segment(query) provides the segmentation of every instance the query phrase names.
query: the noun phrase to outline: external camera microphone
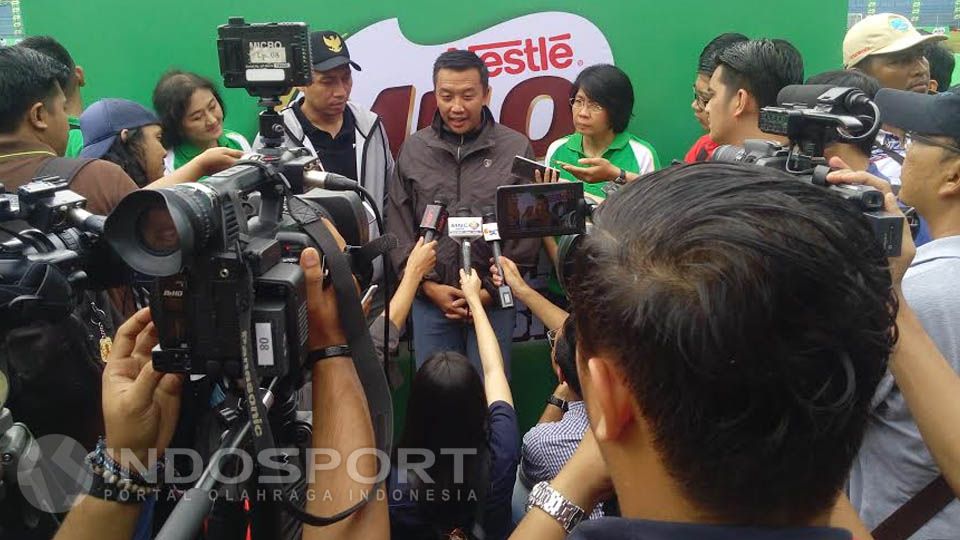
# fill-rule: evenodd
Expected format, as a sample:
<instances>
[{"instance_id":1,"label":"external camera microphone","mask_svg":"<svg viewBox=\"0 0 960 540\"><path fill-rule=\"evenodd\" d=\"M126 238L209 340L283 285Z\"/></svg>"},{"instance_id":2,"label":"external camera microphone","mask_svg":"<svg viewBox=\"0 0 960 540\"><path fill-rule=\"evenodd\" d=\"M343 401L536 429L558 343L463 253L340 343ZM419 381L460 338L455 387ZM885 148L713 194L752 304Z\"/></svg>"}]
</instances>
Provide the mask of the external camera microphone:
<instances>
[{"instance_id":1,"label":"external camera microphone","mask_svg":"<svg viewBox=\"0 0 960 540\"><path fill-rule=\"evenodd\" d=\"M434 203L426 206L419 228L425 244L433 241L441 235L446 226L449 215L445 203L436 200Z\"/></svg>"},{"instance_id":2,"label":"external camera microphone","mask_svg":"<svg viewBox=\"0 0 960 540\"><path fill-rule=\"evenodd\" d=\"M304 173L304 184L305 188L319 188L334 191L359 191L360 185L357 181L335 173L311 170Z\"/></svg>"},{"instance_id":3,"label":"external camera microphone","mask_svg":"<svg viewBox=\"0 0 960 540\"><path fill-rule=\"evenodd\" d=\"M484 214L482 228L484 240L492 247L494 257L494 261L501 277L505 276L500 261L501 253L501 239L497 222L496 214L493 212L488 212ZM506 309L514 307L514 302L511 289L506 283L504 277L504 282L498 289L498 298L500 309Z\"/></svg>"}]
</instances>

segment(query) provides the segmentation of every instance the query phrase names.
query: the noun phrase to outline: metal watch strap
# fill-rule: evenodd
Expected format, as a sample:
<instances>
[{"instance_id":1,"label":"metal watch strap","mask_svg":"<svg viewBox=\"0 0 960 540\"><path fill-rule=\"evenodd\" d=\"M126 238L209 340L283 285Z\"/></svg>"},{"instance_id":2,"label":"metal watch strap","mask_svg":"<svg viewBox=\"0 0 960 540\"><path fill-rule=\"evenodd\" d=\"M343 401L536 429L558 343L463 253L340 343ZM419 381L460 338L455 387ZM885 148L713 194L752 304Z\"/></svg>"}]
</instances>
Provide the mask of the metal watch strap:
<instances>
[{"instance_id":1,"label":"metal watch strap","mask_svg":"<svg viewBox=\"0 0 960 540\"><path fill-rule=\"evenodd\" d=\"M555 395L551 395L546 399L546 403L560 408L563 412L567 412L569 410L569 406L568 402L562 399Z\"/></svg>"},{"instance_id":2,"label":"metal watch strap","mask_svg":"<svg viewBox=\"0 0 960 540\"><path fill-rule=\"evenodd\" d=\"M584 509L569 501L546 481L542 481L535 485L530 493L527 504L527 511L534 507L538 508L553 518L569 533L580 523L586 515Z\"/></svg>"}]
</instances>

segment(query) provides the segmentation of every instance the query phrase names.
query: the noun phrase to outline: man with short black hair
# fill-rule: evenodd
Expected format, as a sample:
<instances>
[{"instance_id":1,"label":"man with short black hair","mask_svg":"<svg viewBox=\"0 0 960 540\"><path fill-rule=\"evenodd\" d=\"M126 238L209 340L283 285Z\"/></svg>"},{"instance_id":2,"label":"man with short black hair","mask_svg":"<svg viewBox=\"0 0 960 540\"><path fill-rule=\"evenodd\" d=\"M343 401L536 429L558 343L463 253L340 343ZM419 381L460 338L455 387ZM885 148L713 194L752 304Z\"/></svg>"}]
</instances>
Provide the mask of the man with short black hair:
<instances>
[{"instance_id":1,"label":"man with short black hair","mask_svg":"<svg viewBox=\"0 0 960 540\"><path fill-rule=\"evenodd\" d=\"M453 49L441 54L434 64L433 75L438 110L431 125L407 137L398 157L394 176L388 187L386 229L399 238L399 247L390 252L395 267L402 272L407 258L419 235L419 223L427 205L437 201L446 203L452 215L459 213L480 218L495 206L497 186L531 181L510 176L514 156L533 157L532 145L525 136L496 122L487 106L491 94L488 67L474 52ZM462 255L457 242L444 235L437 245L437 266L425 279L413 307L414 332L413 337L417 366L421 365L434 351L457 351L467 356L479 371L480 363L476 338L464 296L459 287L459 270L462 266ZM508 375L515 309L492 309L497 290L489 278L490 247L482 240L473 241L471 264L485 280L481 296L498 339ZM503 252L521 267L534 266L540 243L539 238L504 242Z\"/></svg>"},{"instance_id":2,"label":"man with short black hair","mask_svg":"<svg viewBox=\"0 0 960 540\"><path fill-rule=\"evenodd\" d=\"M952 50L941 43L931 43L926 46L924 54L928 61L930 68L930 92L932 93L948 91L952 82L952 77L956 64L956 59Z\"/></svg>"},{"instance_id":3,"label":"man with short black hair","mask_svg":"<svg viewBox=\"0 0 960 540\"><path fill-rule=\"evenodd\" d=\"M12 191L33 179L53 159L64 155L68 144L69 125L64 88L69 87L72 73L66 66L53 58L25 47L16 46L0 48L0 70L4 75L0 79L0 175L7 190ZM137 186L119 166L100 160L93 160L79 167L69 187L88 199L87 209L96 214L108 214L125 194L136 190Z\"/></svg>"},{"instance_id":4,"label":"man with short black hair","mask_svg":"<svg viewBox=\"0 0 960 540\"><path fill-rule=\"evenodd\" d=\"M776 98L781 89L791 84L803 84L803 60L798 50L787 41L779 39L759 39L734 44L720 52L717 58L717 67L710 79L708 93L708 102L705 107L709 119L711 139L719 145L741 145L748 139L786 140L763 132L759 128L760 109L776 104Z\"/></svg>"},{"instance_id":5,"label":"man with short black hair","mask_svg":"<svg viewBox=\"0 0 960 540\"><path fill-rule=\"evenodd\" d=\"M717 56L724 50L732 45L750 40L745 35L738 33L725 33L716 37L707 44L700 54L696 76L693 88L694 98L691 104L695 116L701 126L707 133L697 140L685 156L684 161L688 163L707 160L718 146L709 136L710 127L708 116L705 109L710 99L709 88L710 79L717 66Z\"/></svg>"},{"instance_id":6,"label":"man with short black hair","mask_svg":"<svg viewBox=\"0 0 960 540\"><path fill-rule=\"evenodd\" d=\"M83 111L83 102L80 90L86 84L85 71L81 66L77 65L72 57L65 47L52 37L48 36L30 36L19 42L17 46L29 48L53 58L65 66L70 72L69 80L63 89L66 99L66 108L70 129L68 142L64 157L77 157L84 145L82 133L80 129L79 118Z\"/></svg>"},{"instance_id":7,"label":"man with short black hair","mask_svg":"<svg viewBox=\"0 0 960 540\"><path fill-rule=\"evenodd\" d=\"M577 327L579 377L591 427L577 452L553 481L535 486L528 502L532 506L512 538L561 539L604 495L615 491L623 517L583 521L570 537L578 539L656 538L661 539L816 540L851 539L849 531L831 528L851 464L867 426L871 401L894 344L895 297L886 255L858 207L827 191L770 168L707 163L661 170L627 186L598 209L591 235L585 239L569 287ZM885 200L888 211L898 212L893 196Z\"/></svg>"}]
</instances>

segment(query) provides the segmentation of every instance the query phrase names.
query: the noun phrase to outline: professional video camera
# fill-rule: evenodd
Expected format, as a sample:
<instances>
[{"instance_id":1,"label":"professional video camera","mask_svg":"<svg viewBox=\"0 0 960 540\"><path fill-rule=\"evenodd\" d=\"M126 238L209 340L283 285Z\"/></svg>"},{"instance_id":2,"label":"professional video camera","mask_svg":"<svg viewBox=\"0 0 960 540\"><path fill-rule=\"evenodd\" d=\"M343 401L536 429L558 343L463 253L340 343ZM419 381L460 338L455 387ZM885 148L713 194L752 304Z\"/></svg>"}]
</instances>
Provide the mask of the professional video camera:
<instances>
[{"instance_id":1,"label":"professional video camera","mask_svg":"<svg viewBox=\"0 0 960 540\"><path fill-rule=\"evenodd\" d=\"M123 277L106 264L107 247L98 239L103 230L104 218L85 211L87 199L68 189L66 181L54 176L41 177L19 187L15 193L8 193L0 184L0 318L7 329L38 320L58 320L66 316L76 307L78 294L86 289L101 288L121 282Z\"/></svg>"},{"instance_id":2,"label":"professional video camera","mask_svg":"<svg viewBox=\"0 0 960 540\"><path fill-rule=\"evenodd\" d=\"M901 250L903 217L884 211L884 197L880 191L865 185L832 185L825 179L831 170L824 155L824 147L831 143L860 144L873 140L881 127L880 113L876 105L861 90L827 85L795 85L785 87L778 95L776 107L764 107L760 113L759 127L764 132L788 137L790 141L788 147L772 141L756 139L746 141L743 147L728 145L720 146L713 154L712 160L765 166L785 171L808 183L826 188L856 205L867 219L888 256L898 256Z\"/></svg>"},{"instance_id":3,"label":"professional video camera","mask_svg":"<svg viewBox=\"0 0 960 540\"><path fill-rule=\"evenodd\" d=\"M221 387L229 413L216 412L224 431L208 435L213 456L224 457L224 450L253 443L257 451L272 450L275 443L297 446L309 441L310 424L296 418L298 393L308 371L306 284L298 262L303 248L316 247L322 254L326 281L336 290L341 319L369 404L379 448L388 453L392 434L392 405L384 374L378 362L360 306L354 278L369 279L372 261L388 244L369 245L368 217L360 196L370 197L355 181L323 173L319 163L306 149L283 149L283 124L274 108L292 87L309 84L312 77L308 28L304 23L249 24L236 17L218 28L218 50L225 86L245 88L266 109L260 113L260 131L265 147L260 154L247 156L230 168L200 182L132 193L123 199L106 221L105 238L128 266L149 279L152 316L159 335L159 346L153 351L153 366L160 371L205 375ZM210 509L218 475L204 474L193 490L195 497L183 497L157 538L192 538ZM318 526L333 521L309 515L284 503L298 519ZM328 219L347 242L347 253L342 252L321 219ZM213 458L207 466L208 472L222 465ZM271 424L279 428L278 440L274 442ZM305 193L307 186L320 186Z\"/></svg>"}]
</instances>

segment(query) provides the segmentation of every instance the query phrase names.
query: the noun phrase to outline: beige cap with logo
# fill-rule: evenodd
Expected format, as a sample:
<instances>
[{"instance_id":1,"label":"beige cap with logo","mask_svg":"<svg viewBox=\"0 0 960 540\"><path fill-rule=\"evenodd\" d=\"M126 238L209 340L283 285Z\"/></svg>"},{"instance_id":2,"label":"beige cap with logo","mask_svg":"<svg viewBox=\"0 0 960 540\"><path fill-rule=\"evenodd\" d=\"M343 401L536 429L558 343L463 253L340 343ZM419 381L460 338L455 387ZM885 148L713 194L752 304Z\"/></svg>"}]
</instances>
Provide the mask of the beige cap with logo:
<instances>
[{"instance_id":1,"label":"beige cap with logo","mask_svg":"<svg viewBox=\"0 0 960 540\"><path fill-rule=\"evenodd\" d=\"M843 62L845 68L851 68L869 56L892 53L903 51L922 43L947 40L947 36L941 35L921 35L906 17L892 13L883 13L866 17L849 29L843 43Z\"/></svg>"}]
</instances>

